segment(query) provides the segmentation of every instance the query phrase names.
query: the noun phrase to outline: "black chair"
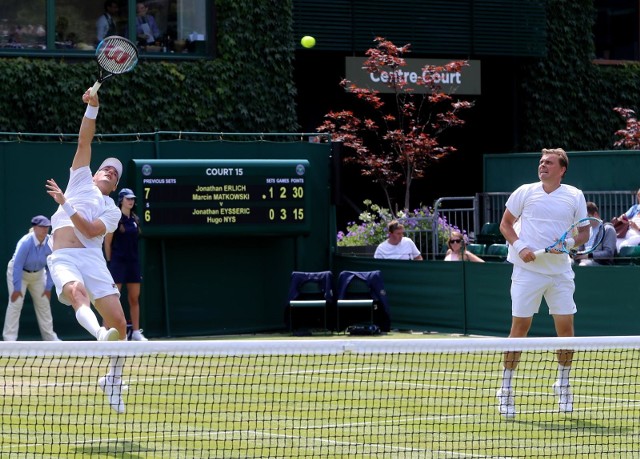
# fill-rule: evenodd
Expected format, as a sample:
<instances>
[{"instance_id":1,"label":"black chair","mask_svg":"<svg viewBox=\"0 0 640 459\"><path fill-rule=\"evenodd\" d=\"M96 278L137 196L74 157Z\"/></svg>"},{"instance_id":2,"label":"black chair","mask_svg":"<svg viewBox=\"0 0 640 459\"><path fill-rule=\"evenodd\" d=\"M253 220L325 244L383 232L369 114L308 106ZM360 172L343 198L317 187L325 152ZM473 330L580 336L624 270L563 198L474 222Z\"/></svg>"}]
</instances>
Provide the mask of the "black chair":
<instances>
[{"instance_id":1,"label":"black chair","mask_svg":"<svg viewBox=\"0 0 640 459\"><path fill-rule=\"evenodd\" d=\"M346 329L349 325L365 323L378 325L381 331L386 332L390 331L390 309L380 270L364 272L344 271L339 274L337 286L336 315L336 328L339 332Z\"/></svg>"},{"instance_id":2,"label":"black chair","mask_svg":"<svg viewBox=\"0 0 640 459\"><path fill-rule=\"evenodd\" d=\"M332 308L334 300L333 293L333 275L331 271L313 272L296 272L292 272L285 320L290 331L295 334L310 334L310 329L319 329L328 330L328 310ZM295 310L301 312L295 314Z\"/></svg>"}]
</instances>

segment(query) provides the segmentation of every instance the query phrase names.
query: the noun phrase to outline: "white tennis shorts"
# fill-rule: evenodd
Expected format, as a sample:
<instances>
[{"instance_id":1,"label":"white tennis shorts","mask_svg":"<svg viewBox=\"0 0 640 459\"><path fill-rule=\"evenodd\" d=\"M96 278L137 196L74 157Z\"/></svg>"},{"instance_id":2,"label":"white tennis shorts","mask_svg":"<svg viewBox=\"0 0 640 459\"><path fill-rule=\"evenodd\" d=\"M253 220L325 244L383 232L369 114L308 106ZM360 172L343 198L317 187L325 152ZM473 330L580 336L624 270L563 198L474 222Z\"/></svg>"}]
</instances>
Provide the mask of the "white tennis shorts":
<instances>
[{"instance_id":1,"label":"white tennis shorts","mask_svg":"<svg viewBox=\"0 0 640 459\"><path fill-rule=\"evenodd\" d=\"M575 287L573 269L561 274L548 275L535 272L518 266L514 266L512 276L511 290L512 308L512 316L525 318L538 313L543 296L547 304L551 315L558 314L563 315L574 314L578 311L573 298Z\"/></svg>"},{"instance_id":2,"label":"white tennis shorts","mask_svg":"<svg viewBox=\"0 0 640 459\"><path fill-rule=\"evenodd\" d=\"M63 286L72 281L82 282L86 289L91 301L114 294L121 295L108 269L101 248L69 248L55 250L47 259L50 272L54 282L59 301L64 304L71 305L71 301L63 294Z\"/></svg>"}]
</instances>

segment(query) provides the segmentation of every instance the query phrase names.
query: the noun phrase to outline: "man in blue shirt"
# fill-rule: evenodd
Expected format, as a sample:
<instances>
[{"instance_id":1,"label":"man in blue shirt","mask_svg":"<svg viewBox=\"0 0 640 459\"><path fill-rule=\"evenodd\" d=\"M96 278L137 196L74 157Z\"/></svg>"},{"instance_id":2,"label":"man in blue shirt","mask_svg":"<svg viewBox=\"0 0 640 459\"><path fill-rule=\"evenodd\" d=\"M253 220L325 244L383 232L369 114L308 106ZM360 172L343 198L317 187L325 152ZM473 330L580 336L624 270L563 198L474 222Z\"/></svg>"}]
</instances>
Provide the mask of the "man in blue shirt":
<instances>
[{"instance_id":1,"label":"man in blue shirt","mask_svg":"<svg viewBox=\"0 0 640 459\"><path fill-rule=\"evenodd\" d=\"M51 290L53 283L47 265L47 258L52 252L48 244L49 236L50 220L44 216L39 215L32 218L30 231L19 240L12 258L9 262L7 270L7 282L10 295L3 330L3 340L8 341L17 341L20 317L27 288L31 295L42 339L48 341L59 341L57 335L54 331L50 306Z\"/></svg>"}]
</instances>

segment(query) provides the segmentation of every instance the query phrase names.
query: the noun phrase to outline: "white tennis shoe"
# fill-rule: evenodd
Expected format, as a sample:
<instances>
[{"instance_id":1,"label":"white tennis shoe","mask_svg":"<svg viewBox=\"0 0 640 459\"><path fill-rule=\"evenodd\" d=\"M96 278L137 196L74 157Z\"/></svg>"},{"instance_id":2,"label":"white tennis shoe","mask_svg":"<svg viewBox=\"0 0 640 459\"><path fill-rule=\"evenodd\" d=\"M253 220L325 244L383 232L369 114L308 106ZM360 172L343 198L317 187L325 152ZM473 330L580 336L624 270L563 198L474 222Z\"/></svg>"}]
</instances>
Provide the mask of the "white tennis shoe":
<instances>
[{"instance_id":1,"label":"white tennis shoe","mask_svg":"<svg viewBox=\"0 0 640 459\"><path fill-rule=\"evenodd\" d=\"M108 331L105 327L100 327L97 334L97 340L100 341L115 341L119 340L119 333L117 329L111 327Z\"/></svg>"},{"instance_id":2,"label":"white tennis shoe","mask_svg":"<svg viewBox=\"0 0 640 459\"><path fill-rule=\"evenodd\" d=\"M559 411L564 412L573 412L573 397L570 385L561 386L559 381L557 381L552 385L555 395L559 396L558 397L558 401Z\"/></svg>"},{"instance_id":3,"label":"white tennis shoe","mask_svg":"<svg viewBox=\"0 0 640 459\"><path fill-rule=\"evenodd\" d=\"M99 387L105 394L111 408L120 414L125 413L125 406L121 396L122 388L122 382L120 378L107 375L99 378L98 383Z\"/></svg>"},{"instance_id":4,"label":"white tennis shoe","mask_svg":"<svg viewBox=\"0 0 640 459\"><path fill-rule=\"evenodd\" d=\"M131 339L133 341L148 341L148 340L143 334L143 330L141 329L137 330L135 330L132 332Z\"/></svg>"},{"instance_id":5,"label":"white tennis shoe","mask_svg":"<svg viewBox=\"0 0 640 459\"><path fill-rule=\"evenodd\" d=\"M502 389L502 388L497 391L497 397L499 404L499 412L504 418L511 419L515 418L516 414L516 410L514 393L513 389Z\"/></svg>"}]
</instances>

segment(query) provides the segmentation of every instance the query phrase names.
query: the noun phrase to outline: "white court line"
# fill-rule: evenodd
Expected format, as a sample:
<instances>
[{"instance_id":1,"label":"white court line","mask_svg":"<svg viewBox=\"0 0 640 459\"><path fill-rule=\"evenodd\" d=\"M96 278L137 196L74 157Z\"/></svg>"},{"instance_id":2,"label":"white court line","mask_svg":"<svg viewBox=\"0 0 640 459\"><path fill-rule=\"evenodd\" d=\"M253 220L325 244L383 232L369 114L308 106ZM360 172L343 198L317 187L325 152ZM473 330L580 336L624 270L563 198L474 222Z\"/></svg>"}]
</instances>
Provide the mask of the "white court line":
<instances>
[{"instance_id":1,"label":"white court line","mask_svg":"<svg viewBox=\"0 0 640 459\"><path fill-rule=\"evenodd\" d=\"M374 426L400 422L446 420L455 420L486 417L486 414L456 415L451 415L432 417L415 416L383 421L334 424L316 426L296 427L312 430L341 427ZM224 432L191 432L133 437L128 438L141 441L162 438L182 437L209 436L232 436L244 433L252 433L256 435L309 440L309 437L298 436L256 431L228 431ZM344 381L364 383L369 382L387 386L394 385L452 390L463 390L476 387L459 386L453 387L434 384L410 383L399 381L384 381L363 379L327 378L318 378L329 382ZM283 376L313 374L334 375L368 373L373 370L389 369L379 366L312 371L281 372L270 375ZM404 451L427 452L448 455L452 457L475 457L479 458L488 457L484 455L432 450L420 448L412 448L388 445L371 444L369 448L382 448L395 451ZM215 385L215 375L198 376L194 375L190 376L178 375L159 378L149 378L131 379L126 382L132 385L141 382L177 381L181 379L211 379ZM575 397L614 402L613 406L625 403L624 407L629 408L628 403L632 403L633 407L637 406L638 400L625 400L600 396L574 395ZM71 382L69 383L21 384L21 386L62 387L75 385L94 386L93 382ZM321 438L310 438L320 443L350 446L367 446L367 444L358 442L344 442ZM103 442L123 442L122 438L116 439L101 439L75 442L72 444L91 444ZM551 390L549 392L525 391L520 395L537 395L555 397ZM549 413L558 413L557 410L532 410L528 411L520 411L520 414ZM590 412L601 408L580 408L574 411ZM451 374L445 371L427 372L425 374ZM483 375L490 375L496 372L476 372ZM584 378L572 378L572 380L589 381ZM468 376L470 372L456 372ZM520 379L537 379L531 377L519 378ZM495 419L501 419L497 413ZM238 374L235 376L249 376ZM21 448L28 446L23 444ZM479 389L483 391L490 389ZM562 416L572 416L568 414Z\"/></svg>"}]
</instances>

